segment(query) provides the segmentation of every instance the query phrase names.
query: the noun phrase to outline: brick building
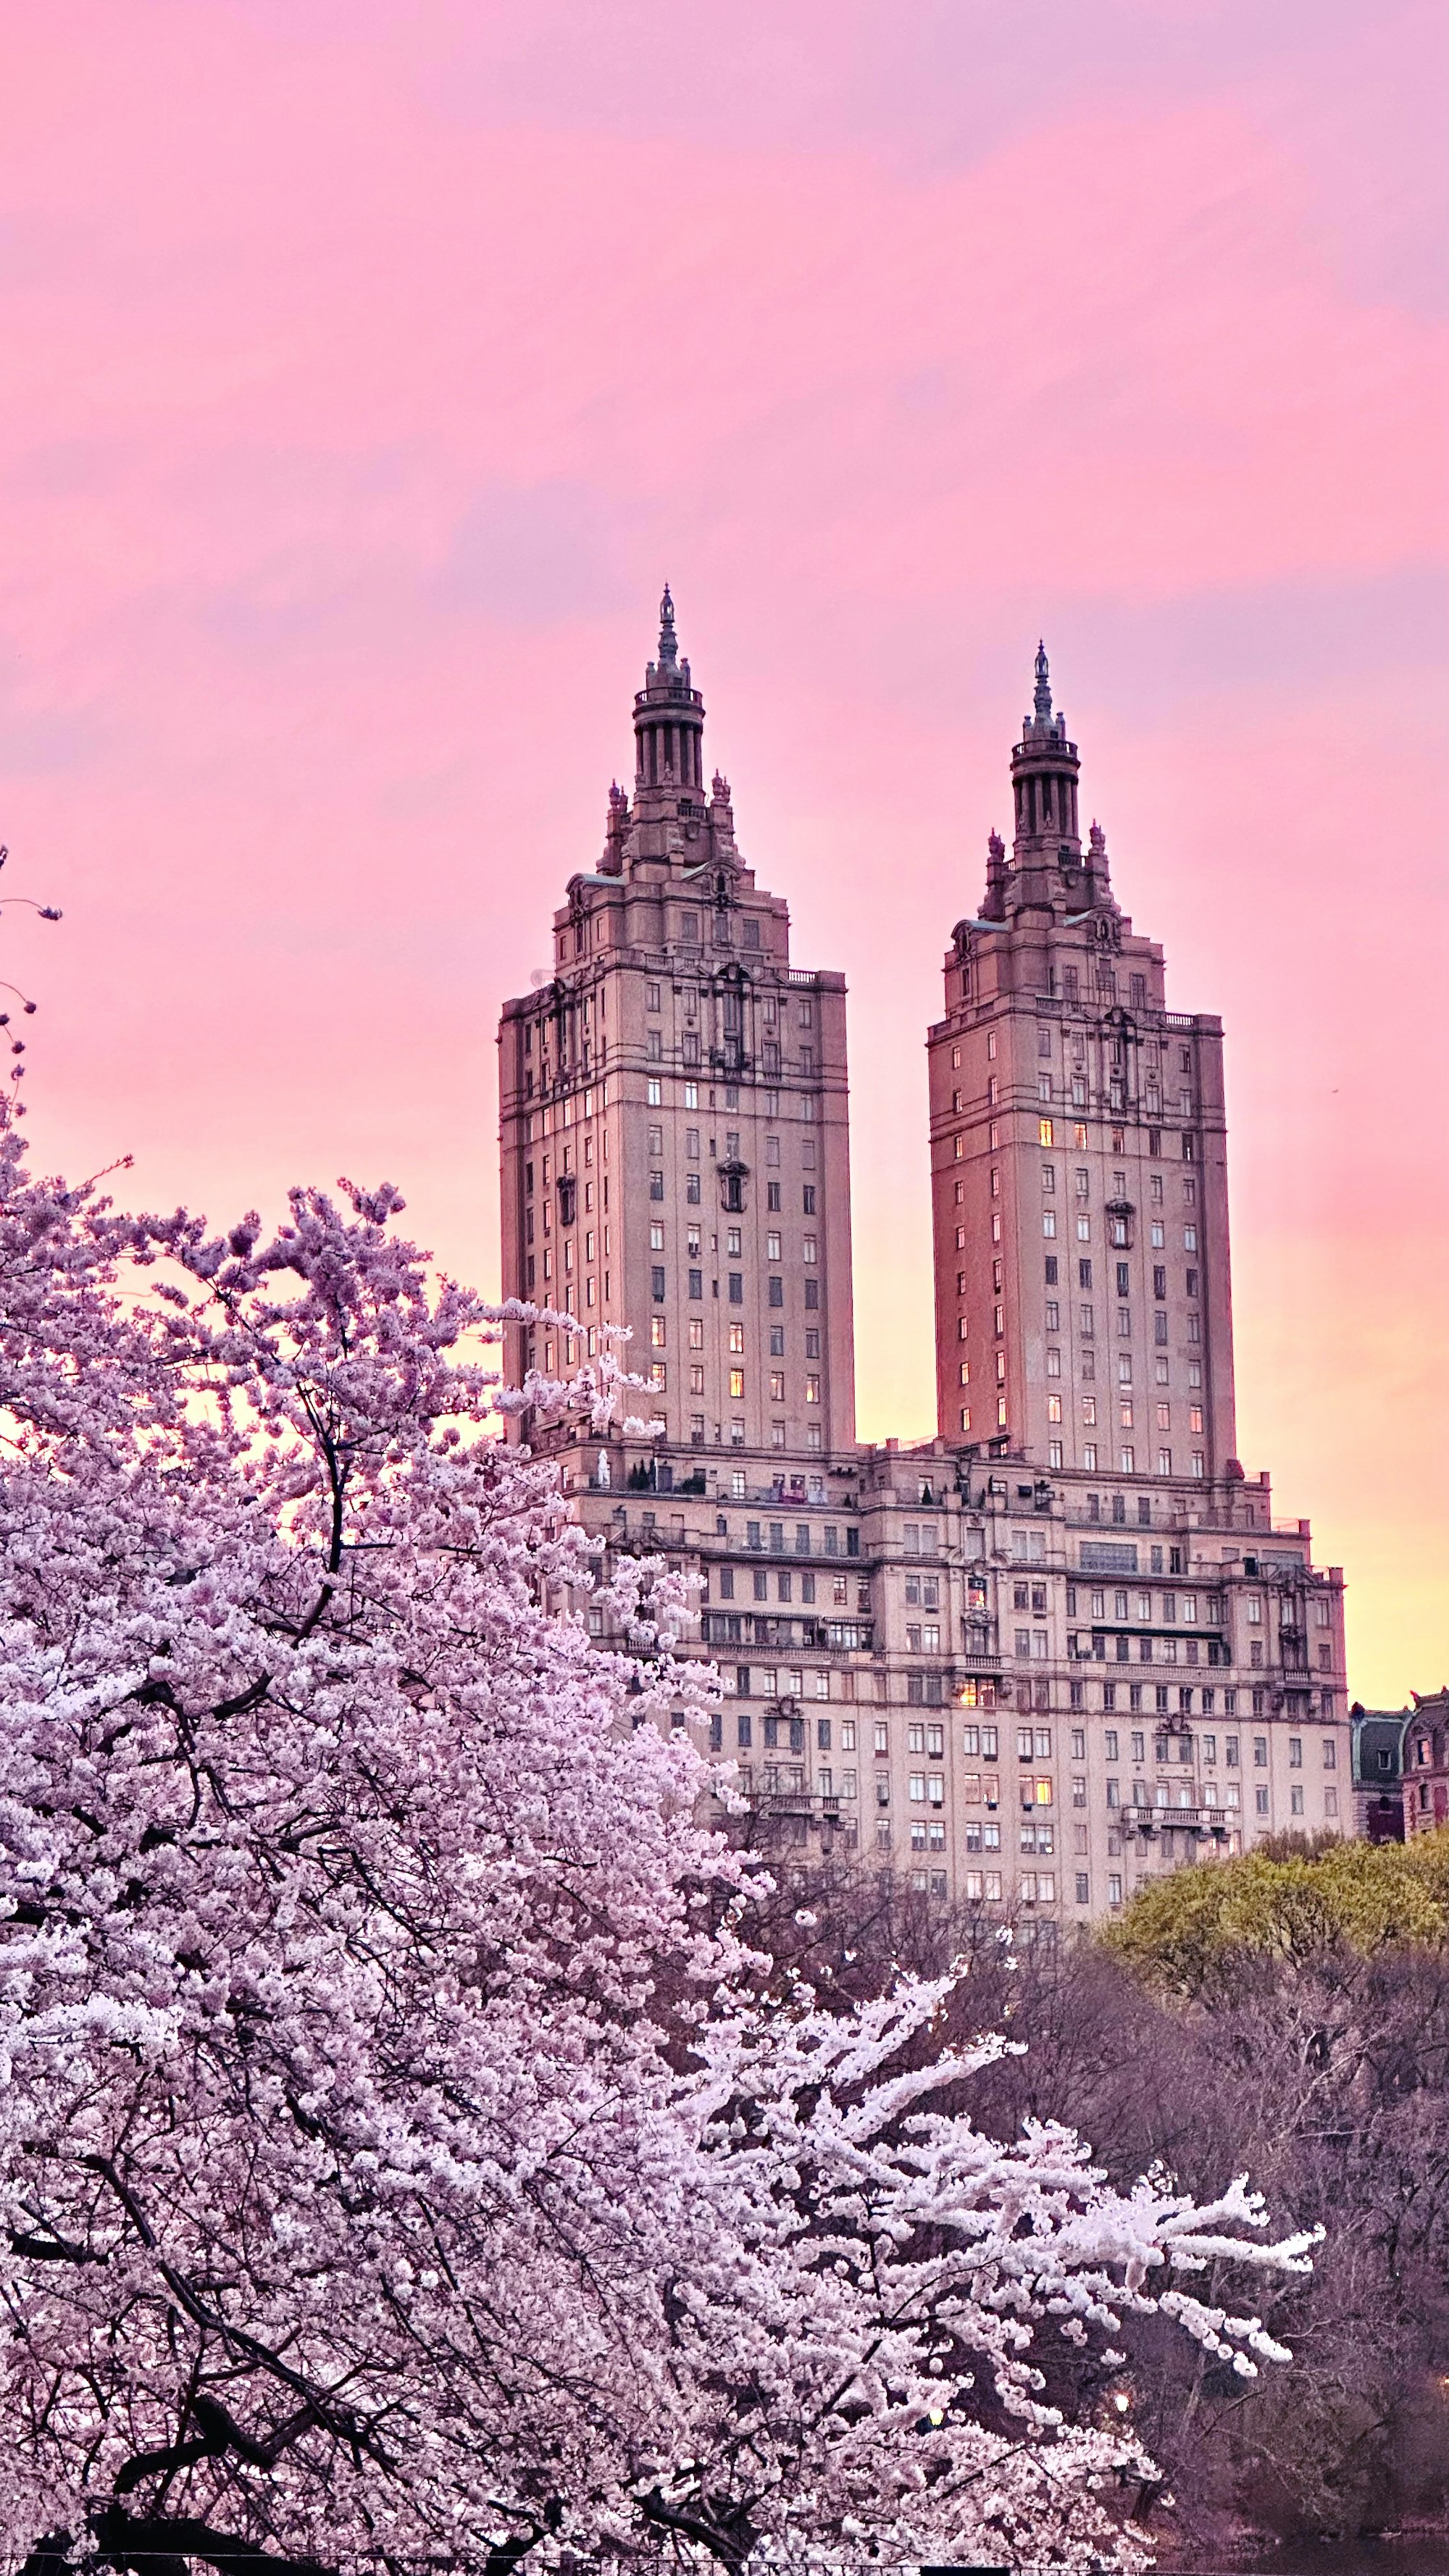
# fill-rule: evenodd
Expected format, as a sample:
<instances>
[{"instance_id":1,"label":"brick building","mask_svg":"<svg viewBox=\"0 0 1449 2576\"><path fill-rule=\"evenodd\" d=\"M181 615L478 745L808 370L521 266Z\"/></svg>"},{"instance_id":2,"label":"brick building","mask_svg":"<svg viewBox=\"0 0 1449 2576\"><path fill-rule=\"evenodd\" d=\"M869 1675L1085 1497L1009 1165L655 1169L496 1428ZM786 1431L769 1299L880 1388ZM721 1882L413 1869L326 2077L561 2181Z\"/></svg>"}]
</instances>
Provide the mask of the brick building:
<instances>
[{"instance_id":1,"label":"brick building","mask_svg":"<svg viewBox=\"0 0 1449 2576\"><path fill-rule=\"evenodd\" d=\"M657 1549L702 1573L699 1638L725 1683L718 1742L736 1760L758 1824L810 1858L841 1847L908 1874L925 1890L1056 1927L1111 1911L1155 1870L1286 1827L1352 1826L1340 1573L1314 1568L1308 1523L1274 1524L1269 1483L1236 1462L1221 1024L1167 1010L1163 957L1117 906L1101 832L1078 837L1078 763L1039 654L1035 704L1013 754L1014 848L991 836L981 910L957 925L945 961L945 1014L927 1036L937 1324L938 1437L928 1444L855 1440L845 981L791 962L789 912L742 857L726 780L705 783L703 699L679 650L667 591L657 655L634 702L634 792L612 789L602 857L570 880L554 920L554 975L501 1015L500 1091L504 1293L570 1313L579 1328L511 1327L508 1363L569 1370L609 1324L628 1324L663 1426L653 1438L519 1427L557 1455L582 1521L615 1549Z\"/></svg>"}]
</instances>

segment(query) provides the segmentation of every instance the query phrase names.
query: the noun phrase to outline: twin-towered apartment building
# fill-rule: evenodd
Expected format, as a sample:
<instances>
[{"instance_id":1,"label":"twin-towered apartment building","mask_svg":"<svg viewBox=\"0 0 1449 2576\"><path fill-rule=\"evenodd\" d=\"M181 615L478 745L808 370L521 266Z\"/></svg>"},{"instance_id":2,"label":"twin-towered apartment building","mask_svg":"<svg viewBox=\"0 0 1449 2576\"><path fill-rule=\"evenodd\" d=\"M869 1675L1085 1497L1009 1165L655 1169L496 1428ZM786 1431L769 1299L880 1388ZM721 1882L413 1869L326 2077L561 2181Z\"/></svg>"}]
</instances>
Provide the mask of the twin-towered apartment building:
<instances>
[{"instance_id":1,"label":"twin-towered apartment building","mask_svg":"<svg viewBox=\"0 0 1449 2576\"><path fill-rule=\"evenodd\" d=\"M1247 1478L1236 1457L1221 1022L1167 1009L1163 952L1118 908L1101 829L1079 833L1077 757L1038 653L1034 705L1012 754L1014 843L991 836L982 903L950 933L941 1018L927 1033L936 1316L937 1437L927 1445L861 1445L855 1435L846 1010L844 977L791 964L788 911L740 855L727 782L703 764L703 711L665 593L659 647L634 702L634 792L612 788L602 857L570 880L554 923L554 977L504 1010L499 1031L504 1294L573 1316L579 1328L511 1327L509 1368L567 1372L623 1324L662 1425L652 1436L533 1427L537 1447L557 1455L581 1520L616 1550L657 1550L701 1573L700 1650L719 1663L725 1694L716 1729L760 1829L811 1859L847 1852L902 1873L927 1894L1058 1925L1109 1914L1152 1872L1283 1829L1353 1829L1340 1570L1313 1568L1308 1523L1274 1524L1268 1477Z\"/></svg>"}]
</instances>

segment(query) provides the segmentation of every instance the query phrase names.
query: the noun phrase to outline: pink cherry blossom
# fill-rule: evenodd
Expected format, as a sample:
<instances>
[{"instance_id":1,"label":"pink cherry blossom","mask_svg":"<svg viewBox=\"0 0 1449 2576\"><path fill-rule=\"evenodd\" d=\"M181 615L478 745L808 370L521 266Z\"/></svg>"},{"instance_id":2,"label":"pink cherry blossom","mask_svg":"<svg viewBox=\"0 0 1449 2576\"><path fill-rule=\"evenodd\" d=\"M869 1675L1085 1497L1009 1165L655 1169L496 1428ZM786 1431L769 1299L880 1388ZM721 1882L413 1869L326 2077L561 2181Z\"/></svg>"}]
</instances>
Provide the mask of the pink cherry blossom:
<instances>
[{"instance_id":1,"label":"pink cherry blossom","mask_svg":"<svg viewBox=\"0 0 1449 2576\"><path fill-rule=\"evenodd\" d=\"M660 1566L628 1560L611 1577L636 1653L591 1647L578 1607L604 1572L546 1469L498 1434L511 1403L607 1418L635 1389L612 1348L569 1386L498 1387L495 1316L395 1235L396 1191L296 1192L283 1227L120 1216L97 1191L29 1177L12 1127L0 1135L0 2263L8 2329L0 2371L0 2542L13 2569L44 2540L46 2564L494 2571L568 2547L611 2567L1008 2555L1085 2569L1141 2556L1108 2510L1119 2471L1147 2469L1129 2436L1061 2423L1041 2399L1039 2335L1114 2337L1155 2309L1243 2372L1280 2352L1259 2324L1206 2294L1223 2263L1302 2269L1307 2240L1261 2243L1262 2210L1241 2183L1196 2209L1159 2176L1115 2193L1063 2129L992 2141L957 2107L998 2039L957 2057L927 2045L944 1990L919 1986L846 2017L762 1988L760 1965L700 1899L721 1886L748 1921L747 1865L701 1825L709 1676L672 1652L687 1591Z\"/></svg>"}]
</instances>

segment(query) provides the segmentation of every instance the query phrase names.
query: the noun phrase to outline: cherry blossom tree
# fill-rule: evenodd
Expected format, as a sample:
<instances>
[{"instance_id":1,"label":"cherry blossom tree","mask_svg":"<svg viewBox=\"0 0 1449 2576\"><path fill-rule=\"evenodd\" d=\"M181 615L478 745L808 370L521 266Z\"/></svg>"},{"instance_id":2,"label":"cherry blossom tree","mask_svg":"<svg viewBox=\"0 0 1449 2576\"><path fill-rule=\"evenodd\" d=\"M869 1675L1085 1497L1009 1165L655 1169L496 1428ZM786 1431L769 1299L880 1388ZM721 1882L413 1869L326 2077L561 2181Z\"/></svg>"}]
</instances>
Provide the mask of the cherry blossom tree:
<instances>
[{"instance_id":1,"label":"cherry blossom tree","mask_svg":"<svg viewBox=\"0 0 1449 2576\"><path fill-rule=\"evenodd\" d=\"M567 2548L618 2567L999 2551L1085 2569L1133 2556L1111 2511L1113 2479L1147 2467L1121 2432L1061 2423L1043 2401L1034 2337L1104 2335L1154 2308L1245 2371L1278 2350L1259 2324L1198 2295L1208 2265L1302 2266L1304 2240L1260 2244L1261 2210L1240 2184L1196 2209L1161 2176L1114 2195L1069 2133L1041 2127L1004 2146L969 2121L970 2076L1003 2042L952 2054L932 2038L945 1989L926 1985L837 2017L770 1983L748 1948L748 1866L699 1824L706 1675L676 1656L681 1588L650 1563L612 1569L631 1653L601 1654L567 1605L602 1576L549 1471L498 1436L500 1407L627 1404L631 1385L608 1357L570 1385L500 1390L486 1341L499 1320L395 1236L396 1193L297 1193L281 1229L122 1218L94 1191L29 1178L12 1129L0 1135L0 2273L8 2331L0 2362L1 2536L11 2567L286 2570L504 2571Z\"/></svg>"}]
</instances>

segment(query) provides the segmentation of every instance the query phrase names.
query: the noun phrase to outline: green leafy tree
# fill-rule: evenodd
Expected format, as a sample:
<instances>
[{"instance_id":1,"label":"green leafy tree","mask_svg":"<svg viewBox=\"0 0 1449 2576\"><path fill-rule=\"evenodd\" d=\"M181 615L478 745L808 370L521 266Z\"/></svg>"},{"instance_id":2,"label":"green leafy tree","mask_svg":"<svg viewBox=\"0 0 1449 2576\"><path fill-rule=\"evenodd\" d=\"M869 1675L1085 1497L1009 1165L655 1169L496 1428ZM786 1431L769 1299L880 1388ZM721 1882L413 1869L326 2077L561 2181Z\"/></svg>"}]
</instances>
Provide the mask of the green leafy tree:
<instances>
[{"instance_id":1,"label":"green leafy tree","mask_svg":"<svg viewBox=\"0 0 1449 2576\"><path fill-rule=\"evenodd\" d=\"M1395 1946L1440 1949L1449 1939L1449 1832L1448 1828L1402 1846L1335 1839L1323 1845L1279 1843L1232 1860L1182 1869L1140 1891L1121 1918L1100 1936L1109 1953L1137 1979L1158 1993L1207 1998L1260 1965L1292 1968L1340 1954L1366 1959Z\"/></svg>"}]
</instances>

